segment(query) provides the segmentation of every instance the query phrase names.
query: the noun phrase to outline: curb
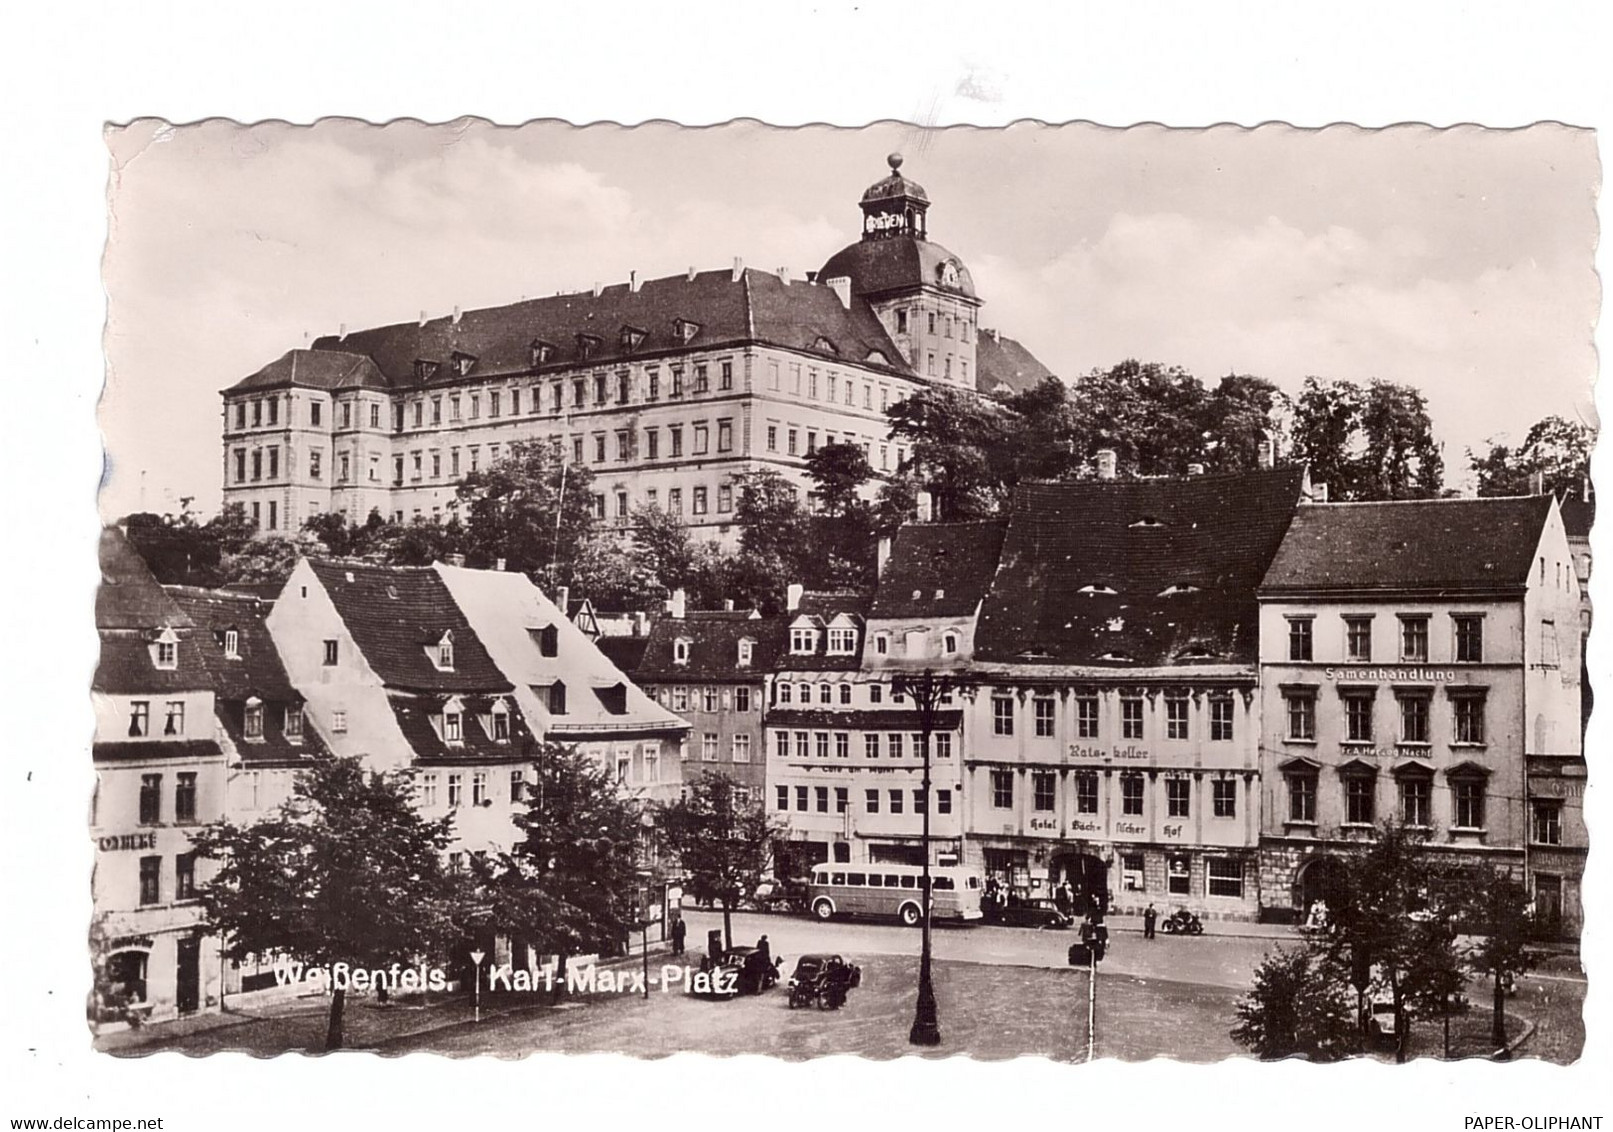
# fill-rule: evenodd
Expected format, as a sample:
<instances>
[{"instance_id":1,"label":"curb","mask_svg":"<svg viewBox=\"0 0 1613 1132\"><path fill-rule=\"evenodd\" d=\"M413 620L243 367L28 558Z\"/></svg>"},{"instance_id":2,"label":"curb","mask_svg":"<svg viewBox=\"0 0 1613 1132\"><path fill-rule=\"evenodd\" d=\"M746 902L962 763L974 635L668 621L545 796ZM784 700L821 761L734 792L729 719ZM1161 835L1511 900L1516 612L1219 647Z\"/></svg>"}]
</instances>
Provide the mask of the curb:
<instances>
[{"instance_id":1,"label":"curb","mask_svg":"<svg viewBox=\"0 0 1613 1132\"><path fill-rule=\"evenodd\" d=\"M1525 1024L1522 1032L1502 1049L1490 1055L1489 1060L1496 1061L1504 1061L1511 1060L1518 1050L1533 1036L1537 1029L1537 1023L1531 1019L1523 1018ZM1523 1017L1518 1015L1514 1017Z\"/></svg>"}]
</instances>

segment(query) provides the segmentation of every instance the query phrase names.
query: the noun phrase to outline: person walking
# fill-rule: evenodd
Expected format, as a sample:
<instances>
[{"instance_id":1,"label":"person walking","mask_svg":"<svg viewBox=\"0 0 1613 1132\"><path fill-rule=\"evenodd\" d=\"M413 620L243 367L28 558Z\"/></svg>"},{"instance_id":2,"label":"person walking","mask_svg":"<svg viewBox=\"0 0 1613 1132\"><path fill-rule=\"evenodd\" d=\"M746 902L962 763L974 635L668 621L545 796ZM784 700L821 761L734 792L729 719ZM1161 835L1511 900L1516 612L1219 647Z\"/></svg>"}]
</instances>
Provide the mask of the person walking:
<instances>
[{"instance_id":1,"label":"person walking","mask_svg":"<svg viewBox=\"0 0 1613 1132\"><path fill-rule=\"evenodd\" d=\"M672 954L677 955L684 955L687 929L685 922L679 917L673 921L671 932Z\"/></svg>"},{"instance_id":2,"label":"person walking","mask_svg":"<svg viewBox=\"0 0 1613 1132\"><path fill-rule=\"evenodd\" d=\"M1154 905L1150 903L1145 910L1143 918L1145 940L1151 940L1155 938L1155 931L1157 919L1157 912Z\"/></svg>"}]
</instances>

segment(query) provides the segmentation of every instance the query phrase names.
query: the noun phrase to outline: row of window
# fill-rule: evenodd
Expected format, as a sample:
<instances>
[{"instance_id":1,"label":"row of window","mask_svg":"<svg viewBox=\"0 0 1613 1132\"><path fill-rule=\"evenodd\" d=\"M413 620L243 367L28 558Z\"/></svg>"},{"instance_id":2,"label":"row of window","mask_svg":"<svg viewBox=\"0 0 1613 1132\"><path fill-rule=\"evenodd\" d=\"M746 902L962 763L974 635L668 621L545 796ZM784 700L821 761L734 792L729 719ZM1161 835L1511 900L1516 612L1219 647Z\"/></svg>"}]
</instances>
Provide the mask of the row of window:
<instances>
[{"instance_id":1,"label":"row of window","mask_svg":"<svg viewBox=\"0 0 1613 1132\"><path fill-rule=\"evenodd\" d=\"M736 734L731 737L730 746L730 760L735 763L750 763L752 754L752 736L748 734ZM700 761L711 763L720 761L721 737L719 733L704 732L701 737ZM688 761L690 757L687 741L680 743L680 758L684 761Z\"/></svg>"},{"instance_id":2,"label":"row of window","mask_svg":"<svg viewBox=\"0 0 1613 1132\"><path fill-rule=\"evenodd\" d=\"M1340 771L1344 798L1344 825L1372 826L1379 820L1377 775L1370 771L1353 768ZM1452 829L1482 831L1485 826L1487 784L1482 774L1450 776ZM1433 788L1432 776L1428 774L1402 774L1397 776L1398 818L1404 825L1422 828L1431 827ZM1319 774L1310 772L1290 772L1285 775L1288 789L1288 820L1290 824L1307 825L1316 823Z\"/></svg>"},{"instance_id":3,"label":"row of window","mask_svg":"<svg viewBox=\"0 0 1613 1132\"><path fill-rule=\"evenodd\" d=\"M783 425L775 421L769 421L765 427L765 451L806 459L815 454L821 445L817 429L803 428L794 424ZM838 438L838 442L855 447L860 447L869 465L881 471L892 471L892 445L879 442L876 463L875 442L848 432ZM896 467L900 468L906 461L907 453L904 445L894 445ZM827 430L822 435L822 447L837 443L837 433Z\"/></svg>"},{"instance_id":4,"label":"row of window","mask_svg":"<svg viewBox=\"0 0 1613 1132\"><path fill-rule=\"evenodd\" d=\"M139 904L143 907L164 903L162 887L163 857L154 855L141 857L139 863ZM177 854L174 860L174 882L170 899L176 902L196 899L198 895L196 880L196 853Z\"/></svg>"},{"instance_id":5,"label":"row of window","mask_svg":"<svg viewBox=\"0 0 1613 1132\"><path fill-rule=\"evenodd\" d=\"M1209 696L1208 738L1212 741L1231 741L1234 737L1234 706L1230 693L1217 693ZM1165 739L1186 740L1190 738L1191 698L1185 693L1166 693L1165 698ZM1121 694L1120 699L1120 735L1122 739L1139 740L1147 738L1145 700L1143 694ZM1079 693L1074 696L1076 738L1098 738L1100 731L1100 697L1095 693ZM1013 736L1019 711L1017 696L995 693L992 697L993 735ZM1050 739L1056 735L1056 699L1051 696L1031 697L1033 736Z\"/></svg>"},{"instance_id":6,"label":"row of window","mask_svg":"<svg viewBox=\"0 0 1613 1132\"><path fill-rule=\"evenodd\" d=\"M159 773L142 774L138 802L138 825L153 826L163 823L164 774ZM179 772L175 774L172 798L172 823L177 824L191 824L197 822L197 772Z\"/></svg>"},{"instance_id":7,"label":"row of window","mask_svg":"<svg viewBox=\"0 0 1613 1132\"><path fill-rule=\"evenodd\" d=\"M1450 655L1457 663L1481 663L1484 658L1484 615L1475 613L1460 613L1450 615L1452 645ZM1429 614L1398 614L1399 662L1424 663L1430 659L1429 649L1431 618ZM1345 661L1369 663L1373 660L1373 615L1354 613L1342 616ZM1315 616L1310 614L1288 615L1288 659L1299 663L1315 660Z\"/></svg>"},{"instance_id":8,"label":"row of window","mask_svg":"<svg viewBox=\"0 0 1613 1132\"><path fill-rule=\"evenodd\" d=\"M1191 816L1192 781L1184 777L1165 777L1164 783L1167 818L1186 818ZM1095 814L1099 812L1100 777L1094 772L1080 772L1073 775L1075 812L1079 814ZM1147 781L1142 774L1121 774L1119 778L1121 794L1121 815L1141 816L1145 811ZM1035 771L1030 774L1032 810L1039 812L1051 812L1056 809L1057 775L1054 771ZM1219 818L1236 818L1238 780L1229 778L1210 779L1212 816ZM1015 807L1015 771L1007 769L995 769L990 772L992 808L1010 810Z\"/></svg>"},{"instance_id":9,"label":"row of window","mask_svg":"<svg viewBox=\"0 0 1613 1132\"><path fill-rule=\"evenodd\" d=\"M822 374L816 367L796 362L789 363L787 373L783 372L779 360L768 360L766 384L768 392L787 393L792 396L855 408L860 398L862 409L884 413L890 405L891 391L888 385L880 383L877 389L877 411L875 385L867 380L861 381L829 371Z\"/></svg>"},{"instance_id":10,"label":"row of window","mask_svg":"<svg viewBox=\"0 0 1613 1132\"><path fill-rule=\"evenodd\" d=\"M433 771L420 774L417 790L421 807L434 810L443 796L449 808L457 808L466 804L465 788L467 775L463 772L447 772L445 776ZM469 773L470 783L469 804L475 806L492 805L491 778L488 771L474 771ZM508 772L506 801L512 805L523 804L527 799L526 770L518 768ZM438 792L441 785L446 787L445 795Z\"/></svg>"},{"instance_id":11,"label":"row of window","mask_svg":"<svg viewBox=\"0 0 1613 1132\"><path fill-rule=\"evenodd\" d=\"M845 731L796 731L778 730L773 733L775 756L781 758L807 759L814 757L822 759L834 758L849 759L853 749L853 733ZM924 753L924 734L890 731L862 733L861 752L864 759L875 760L881 758L881 750L888 759L903 759L910 750L913 758L922 758ZM950 732L940 731L932 733L935 758L950 758L953 753L953 736Z\"/></svg>"},{"instance_id":12,"label":"row of window","mask_svg":"<svg viewBox=\"0 0 1613 1132\"><path fill-rule=\"evenodd\" d=\"M1457 746L1483 746L1486 742L1486 694L1483 688L1464 687L1446 689L1451 708L1449 715L1451 744ZM1433 741L1433 692L1425 689L1398 689L1394 692L1398 727L1396 743L1429 746ZM1373 688L1340 688L1337 694L1343 706L1343 743L1373 744L1376 740L1376 696ZM1318 739L1317 718L1318 690L1309 686L1284 688L1286 738L1289 742L1312 743Z\"/></svg>"},{"instance_id":13,"label":"row of window","mask_svg":"<svg viewBox=\"0 0 1613 1132\"><path fill-rule=\"evenodd\" d=\"M1204 895L1237 898L1244 896L1244 862L1236 858L1206 857ZM1191 863L1187 856L1171 855L1166 857L1166 894L1186 896L1192 894ZM1126 853L1120 855L1122 883L1127 891L1144 892L1148 889L1144 853Z\"/></svg>"},{"instance_id":14,"label":"row of window","mask_svg":"<svg viewBox=\"0 0 1613 1132\"><path fill-rule=\"evenodd\" d=\"M618 487L609 499L603 492L592 495L592 507L595 517L602 520L610 518L613 498L614 518L624 521L631 517L631 499L629 491ZM702 516L712 513L712 494L708 485L699 485L689 488L689 515ZM733 514L735 502L734 485L724 481L717 486L715 494L715 513L720 514ZM668 514L681 517L685 514L684 505L685 495L683 487L668 488L665 509ZM644 503L650 508L661 509L661 498L658 488L649 488L645 490Z\"/></svg>"},{"instance_id":15,"label":"row of window","mask_svg":"<svg viewBox=\"0 0 1613 1132\"><path fill-rule=\"evenodd\" d=\"M752 688L744 686L730 688L709 686L701 687L673 686L656 689L656 698L661 705L679 712L692 710L710 713L729 710L743 714L751 712L756 699ZM687 652L685 652L679 663L687 663ZM748 663L748 657L742 657L742 663Z\"/></svg>"},{"instance_id":16,"label":"row of window","mask_svg":"<svg viewBox=\"0 0 1613 1132\"><path fill-rule=\"evenodd\" d=\"M846 813L850 805L850 790L846 787L776 785L775 790L775 808L780 811L790 811L792 798L797 812ZM921 787L909 790L896 788L884 789L869 788L864 790L863 813L873 815L883 812L895 815L905 814L910 796L912 814L925 813L925 794ZM952 790L939 788L936 793L936 814L947 815L953 812ZM834 807L831 811L831 790Z\"/></svg>"},{"instance_id":17,"label":"row of window","mask_svg":"<svg viewBox=\"0 0 1613 1132\"><path fill-rule=\"evenodd\" d=\"M132 738L148 737L151 733L151 702L142 700L131 701L128 734ZM163 714L162 735L167 736L182 736L185 732L186 706L184 700L171 700L166 702ZM261 701L248 700L243 709L243 735L249 740L263 738L265 706ZM303 712L301 706L284 706L282 718L282 733L290 741L299 741L303 733Z\"/></svg>"}]
</instances>

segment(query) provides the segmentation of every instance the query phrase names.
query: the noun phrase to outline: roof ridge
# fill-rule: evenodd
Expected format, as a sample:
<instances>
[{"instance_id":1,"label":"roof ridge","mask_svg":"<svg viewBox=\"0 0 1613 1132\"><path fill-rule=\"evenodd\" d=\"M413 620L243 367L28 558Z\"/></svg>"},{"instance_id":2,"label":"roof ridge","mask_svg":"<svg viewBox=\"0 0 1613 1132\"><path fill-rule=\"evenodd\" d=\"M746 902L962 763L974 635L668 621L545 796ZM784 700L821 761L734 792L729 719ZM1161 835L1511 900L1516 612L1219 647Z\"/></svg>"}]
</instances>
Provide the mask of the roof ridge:
<instances>
[{"instance_id":1,"label":"roof ridge","mask_svg":"<svg viewBox=\"0 0 1613 1132\"><path fill-rule=\"evenodd\" d=\"M1550 492L1539 494L1469 497L1444 497L1421 499L1381 500L1331 500L1326 502L1308 503L1303 506L1322 508L1380 507L1438 504L1488 504L1519 501L1544 501L1555 497Z\"/></svg>"}]
</instances>

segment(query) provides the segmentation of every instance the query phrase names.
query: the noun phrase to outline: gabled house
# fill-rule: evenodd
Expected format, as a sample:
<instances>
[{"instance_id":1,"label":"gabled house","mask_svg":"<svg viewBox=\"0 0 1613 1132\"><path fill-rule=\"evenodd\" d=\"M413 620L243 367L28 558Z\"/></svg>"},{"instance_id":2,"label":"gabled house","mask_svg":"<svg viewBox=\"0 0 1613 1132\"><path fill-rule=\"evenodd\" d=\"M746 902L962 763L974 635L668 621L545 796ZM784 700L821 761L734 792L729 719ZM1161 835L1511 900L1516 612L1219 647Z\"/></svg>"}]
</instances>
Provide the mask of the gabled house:
<instances>
[{"instance_id":1,"label":"gabled house","mask_svg":"<svg viewBox=\"0 0 1613 1132\"><path fill-rule=\"evenodd\" d=\"M206 923L198 894L209 867L193 853L188 830L219 820L224 814L226 761L219 739L213 683L199 638L205 635L155 580L120 530L108 527L100 539L101 582L94 605L101 651L91 688L96 724L92 751L97 780L90 823L95 850L93 956L97 969L94 1021L98 1027L116 1027L132 1019L159 1020L217 1008L221 1000L220 948Z\"/></svg>"},{"instance_id":2,"label":"gabled house","mask_svg":"<svg viewBox=\"0 0 1613 1132\"><path fill-rule=\"evenodd\" d=\"M294 687L304 696L307 715L335 754L360 756L375 769L413 769L419 807L430 818L453 812L455 839L449 862L462 866L465 854L508 849L517 833L510 817L522 794L512 784L527 777L529 726L519 708L511 682L503 675L435 569L303 559L296 565L266 621Z\"/></svg>"},{"instance_id":3,"label":"gabled house","mask_svg":"<svg viewBox=\"0 0 1613 1132\"><path fill-rule=\"evenodd\" d=\"M1541 921L1577 931L1585 847L1580 702L1581 595L1569 540L1556 499L1546 496L1301 506L1260 587L1264 815L1261 850L1265 908L1272 917L1298 918L1327 896L1337 855L1389 817L1424 832L1428 849L1457 864L1484 864L1518 870L1532 888Z\"/></svg>"}]
</instances>

